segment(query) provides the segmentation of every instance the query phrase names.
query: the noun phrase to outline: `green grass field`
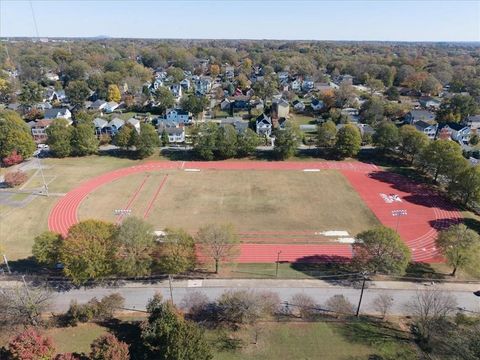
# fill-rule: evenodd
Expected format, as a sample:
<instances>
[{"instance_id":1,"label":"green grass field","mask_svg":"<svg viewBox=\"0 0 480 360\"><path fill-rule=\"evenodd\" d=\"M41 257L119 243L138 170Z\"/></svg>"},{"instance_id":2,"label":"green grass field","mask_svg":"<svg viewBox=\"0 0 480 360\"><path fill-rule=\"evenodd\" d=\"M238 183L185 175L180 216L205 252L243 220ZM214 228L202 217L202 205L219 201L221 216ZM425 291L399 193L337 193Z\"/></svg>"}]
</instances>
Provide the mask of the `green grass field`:
<instances>
[{"instance_id":1,"label":"green grass field","mask_svg":"<svg viewBox=\"0 0 480 360\"><path fill-rule=\"evenodd\" d=\"M133 175L117 180L98 189L89 195L80 206L80 219L86 219L94 216L111 221L115 220L114 209L123 209L141 183L146 179L145 184L131 206L132 215L142 217L164 177L168 174L168 178L160 192L147 219L158 230L170 227L180 227L193 231L208 223L232 223L240 231L311 231L346 230L353 235L378 224L378 220L363 202L344 177L337 171L324 171L317 173L308 173L297 171L225 171L207 170L199 172L187 172L178 170Z\"/></svg>"}]
</instances>

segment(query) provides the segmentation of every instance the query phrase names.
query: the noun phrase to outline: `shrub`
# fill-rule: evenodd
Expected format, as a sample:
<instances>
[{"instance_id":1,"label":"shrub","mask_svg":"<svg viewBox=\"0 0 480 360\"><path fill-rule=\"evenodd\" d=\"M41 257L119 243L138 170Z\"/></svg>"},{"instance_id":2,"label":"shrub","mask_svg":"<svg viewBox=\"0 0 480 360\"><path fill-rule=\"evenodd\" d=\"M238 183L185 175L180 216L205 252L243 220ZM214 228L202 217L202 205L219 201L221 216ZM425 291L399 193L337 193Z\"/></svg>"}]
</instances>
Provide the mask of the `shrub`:
<instances>
[{"instance_id":1,"label":"shrub","mask_svg":"<svg viewBox=\"0 0 480 360\"><path fill-rule=\"evenodd\" d=\"M63 317L63 323L68 326L75 326L80 322L84 323L93 320L104 321L113 318L116 309L123 307L124 303L124 298L118 292L104 297L100 301L93 297L87 304L78 304L75 300L71 302L70 307Z\"/></svg>"},{"instance_id":2,"label":"shrub","mask_svg":"<svg viewBox=\"0 0 480 360\"><path fill-rule=\"evenodd\" d=\"M90 360L130 360L129 352L127 344L123 342L118 340L114 335L110 334L106 334L98 338L91 344Z\"/></svg>"},{"instance_id":3,"label":"shrub","mask_svg":"<svg viewBox=\"0 0 480 360\"><path fill-rule=\"evenodd\" d=\"M13 187L18 186L24 183L27 179L27 175L22 171L21 170L9 172L5 175L4 180L4 182L8 185L6 186Z\"/></svg>"},{"instance_id":4,"label":"shrub","mask_svg":"<svg viewBox=\"0 0 480 360\"><path fill-rule=\"evenodd\" d=\"M186 294L182 300L180 307L184 312L188 314L189 318L195 321L201 321L209 319L212 319L210 312L211 304L208 298L204 293L198 291L194 291Z\"/></svg>"},{"instance_id":5,"label":"shrub","mask_svg":"<svg viewBox=\"0 0 480 360\"><path fill-rule=\"evenodd\" d=\"M335 312L337 316L340 315L345 315L349 316L354 314L354 305L343 295L335 295L330 298L327 301L325 305L328 310Z\"/></svg>"},{"instance_id":6,"label":"shrub","mask_svg":"<svg viewBox=\"0 0 480 360\"><path fill-rule=\"evenodd\" d=\"M2 159L2 163L7 167L15 165L21 163L23 160L23 158L21 154L18 154L16 150L13 150L11 154L6 157Z\"/></svg>"},{"instance_id":7,"label":"shrub","mask_svg":"<svg viewBox=\"0 0 480 360\"><path fill-rule=\"evenodd\" d=\"M11 338L8 345L9 355L9 359L14 360L52 360L55 352L55 347L51 338L43 336L33 328L29 328L21 333Z\"/></svg>"},{"instance_id":8,"label":"shrub","mask_svg":"<svg viewBox=\"0 0 480 360\"><path fill-rule=\"evenodd\" d=\"M316 304L314 300L311 296L305 294L299 293L292 296L291 302L297 310L299 315L302 319L309 320L314 318L317 313Z\"/></svg>"},{"instance_id":9,"label":"shrub","mask_svg":"<svg viewBox=\"0 0 480 360\"><path fill-rule=\"evenodd\" d=\"M54 360L80 360L80 358L75 355L71 353L60 353L62 354L57 354Z\"/></svg>"}]
</instances>

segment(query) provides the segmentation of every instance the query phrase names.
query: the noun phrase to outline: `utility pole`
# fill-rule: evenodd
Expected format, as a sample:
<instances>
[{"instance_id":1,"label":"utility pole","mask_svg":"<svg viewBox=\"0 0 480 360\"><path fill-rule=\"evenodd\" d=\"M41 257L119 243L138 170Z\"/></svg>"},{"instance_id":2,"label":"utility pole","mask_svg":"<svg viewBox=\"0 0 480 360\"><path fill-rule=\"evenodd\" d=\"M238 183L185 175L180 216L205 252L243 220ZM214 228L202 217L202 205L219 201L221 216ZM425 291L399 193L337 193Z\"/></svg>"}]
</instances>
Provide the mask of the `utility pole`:
<instances>
[{"instance_id":1,"label":"utility pole","mask_svg":"<svg viewBox=\"0 0 480 360\"><path fill-rule=\"evenodd\" d=\"M366 280L366 272L362 272L363 279L362 280L362 286L359 301L356 312L356 317L359 317L359 314L362 301L364 291Z\"/></svg>"},{"instance_id":2,"label":"utility pole","mask_svg":"<svg viewBox=\"0 0 480 360\"><path fill-rule=\"evenodd\" d=\"M7 254L3 254L3 259L7 269L8 273L11 274L11 272L8 262L6 255Z\"/></svg>"},{"instance_id":3,"label":"utility pole","mask_svg":"<svg viewBox=\"0 0 480 360\"><path fill-rule=\"evenodd\" d=\"M170 297L172 305L173 305L174 301L173 302L173 297L172 280L172 276L170 273L168 276L169 281Z\"/></svg>"},{"instance_id":4,"label":"utility pole","mask_svg":"<svg viewBox=\"0 0 480 360\"><path fill-rule=\"evenodd\" d=\"M277 255L276 268L275 277L278 278L278 273L279 265L280 255L282 252L283 251L278 251Z\"/></svg>"}]
</instances>

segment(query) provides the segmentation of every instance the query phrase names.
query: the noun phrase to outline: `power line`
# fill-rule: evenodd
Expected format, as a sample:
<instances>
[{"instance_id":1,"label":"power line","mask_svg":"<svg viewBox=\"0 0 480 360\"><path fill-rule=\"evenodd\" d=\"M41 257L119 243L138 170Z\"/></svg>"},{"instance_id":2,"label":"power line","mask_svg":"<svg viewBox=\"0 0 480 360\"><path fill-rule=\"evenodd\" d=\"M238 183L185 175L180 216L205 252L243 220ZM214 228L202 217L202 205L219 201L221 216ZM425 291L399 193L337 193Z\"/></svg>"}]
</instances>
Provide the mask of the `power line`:
<instances>
[{"instance_id":1,"label":"power line","mask_svg":"<svg viewBox=\"0 0 480 360\"><path fill-rule=\"evenodd\" d=\"M32 16L34 24L36 36L37 39L39 39L39 33L36 18L35 13L32 2L33 1L29 0L29 4L31 9Z\"/></svg>"}]
</instances>

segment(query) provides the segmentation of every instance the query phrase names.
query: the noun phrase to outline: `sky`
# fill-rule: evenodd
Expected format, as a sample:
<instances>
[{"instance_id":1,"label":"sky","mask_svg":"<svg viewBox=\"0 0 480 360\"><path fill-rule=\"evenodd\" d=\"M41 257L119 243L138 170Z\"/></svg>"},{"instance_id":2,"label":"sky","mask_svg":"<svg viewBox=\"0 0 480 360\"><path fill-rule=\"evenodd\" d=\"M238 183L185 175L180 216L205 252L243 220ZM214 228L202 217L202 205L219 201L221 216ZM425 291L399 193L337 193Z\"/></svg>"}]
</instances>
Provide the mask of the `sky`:
<instances>
[{"instance_id":1,"label":"sky","mask_svg":"<svg viewBox=\"0 0 480 360\"><path fill-rule=\"evenodd\" d=\"M337 40L422 41L480 41L480 0L341 0L334 1L250 0L228 0L218 1L196 0L184 1L180 0L146 1L120 0L48 0L0 0L0 37L36 36L35 19L40 37L91 37L103 35L114 37L143 38L228 39Z\"/></svg>"}]
</instances>

